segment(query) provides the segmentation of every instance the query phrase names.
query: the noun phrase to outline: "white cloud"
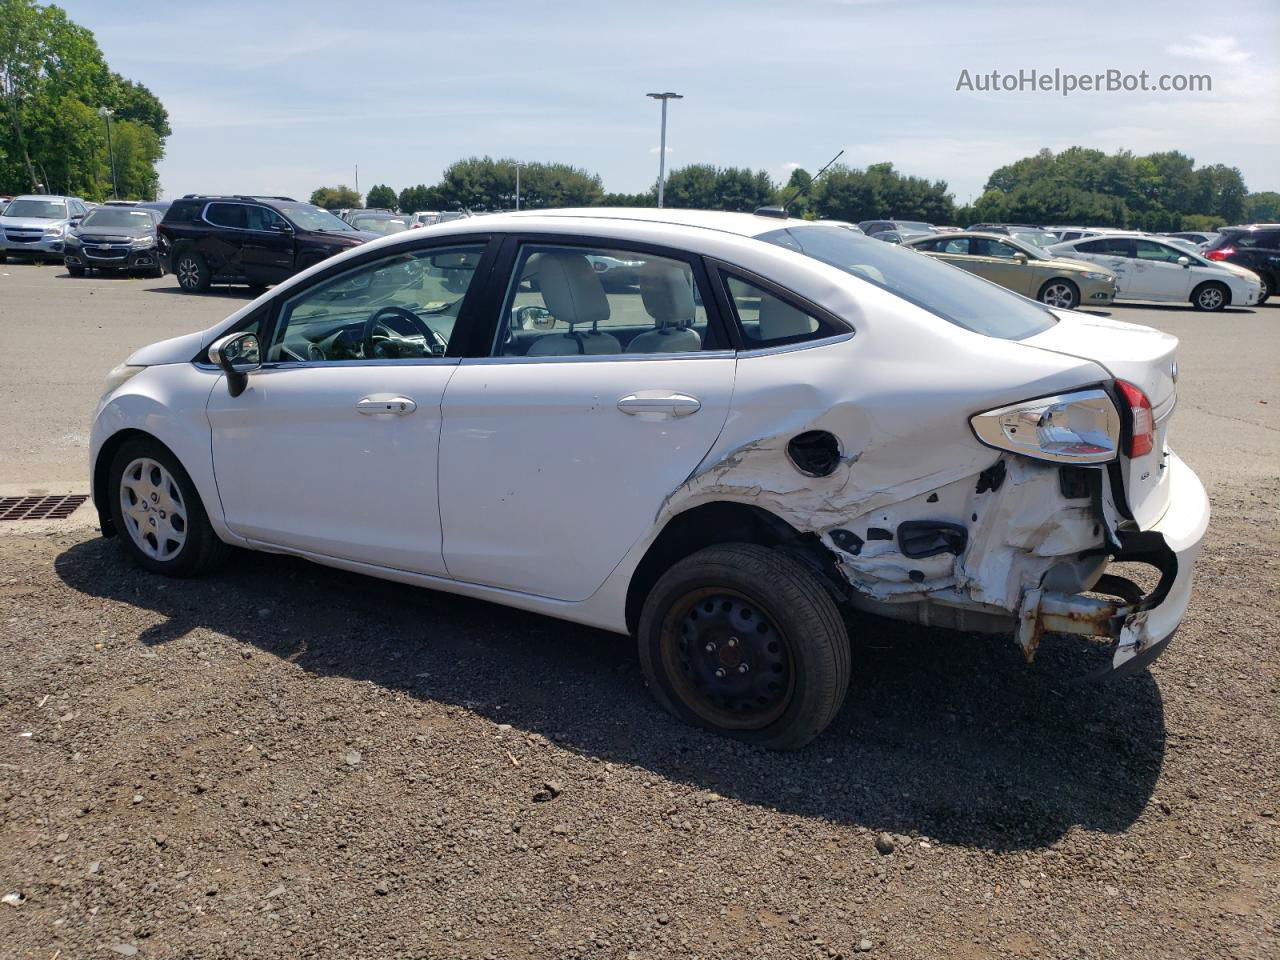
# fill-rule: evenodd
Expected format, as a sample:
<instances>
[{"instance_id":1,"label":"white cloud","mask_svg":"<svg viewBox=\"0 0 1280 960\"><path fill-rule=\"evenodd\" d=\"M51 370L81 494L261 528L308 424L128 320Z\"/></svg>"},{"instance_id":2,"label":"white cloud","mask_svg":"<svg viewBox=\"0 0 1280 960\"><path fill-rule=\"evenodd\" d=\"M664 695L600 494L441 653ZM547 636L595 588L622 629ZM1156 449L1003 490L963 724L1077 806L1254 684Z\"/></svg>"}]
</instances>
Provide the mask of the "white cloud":
<instances>
[{"instance_id":1,"label":"white cloud","mask_svg":"<svg viewBox=\"0 0 1280 960\"><path fill-rule=\"evenodd\" d=\"M1235 37L1229 36L1213 36L1198 34L1192 34L1187 43L1170 45L1165 50L1169 54L1226 65L1243 63L1253 56L1251 52L1241 49Z\"/></svg>"}]
</instances>

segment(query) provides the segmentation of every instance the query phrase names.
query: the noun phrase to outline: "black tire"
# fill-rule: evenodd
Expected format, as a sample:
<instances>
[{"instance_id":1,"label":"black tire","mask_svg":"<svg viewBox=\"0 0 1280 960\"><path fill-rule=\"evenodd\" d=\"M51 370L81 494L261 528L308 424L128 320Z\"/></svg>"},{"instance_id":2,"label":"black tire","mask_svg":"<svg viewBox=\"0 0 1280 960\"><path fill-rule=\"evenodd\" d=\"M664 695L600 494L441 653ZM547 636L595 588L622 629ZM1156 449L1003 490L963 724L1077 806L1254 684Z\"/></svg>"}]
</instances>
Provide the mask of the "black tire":
<instances>
[{"instance_id":1,"label":"black tire","mask_svg":"<svg viewBox=\"0 0 1280 960\"><path fill-rule=\"evenodd\" d=\"M637 633L640 662L651 690L662 707L686 722L774 750L799 750L830 725L843 703L849 682L851 650L845 627L835 603L816 575L801 560L776 550L752 544L726 544L706 548L676 563L657 581L644 602Z\"/></svg>"},{"instance_id":2,"label":"black tire","mask_svg":"<svg viewBox=\"0 0 1280 960\"><path fill-rule=\"evenodd\" d=\"M1037 299L1041 302L1058 309L1076 309L1080 304L1081 300L1078 286L1070 280L1063 278L1052 278L1044 283L1037 294Z\"/></svg>"},{"instance_id":3,"label":"black tire","mask_svg":"<svg viewBox=\"0 0 1280 960\"><path fill-rule=\"evenodd\" d=\"M82 277L86 274L86 269L83 265L69 264L65 264L66 268L69 274L73 277Z\"/></svg>"},{"instance_id":4,"label":"black tire","mask_svg":"<svg viewBox=\"0 0 1280 960\"><path fill-rule=\"evenodd\" d=\"M1200 311L1215 312L1221 310L1230 303L1230 292L1225 285L1216 281L1210 281L1201 284L1192 293L1191 302L1196 310Z\"/></svg>"},{"instance_id":5,"label":"black tire","mask_svg":"<svg viewBox=\"0 0 1280 960\"><path fill-rule=\"evenodd\" d=\"M173 455L157 441L141 438L125 442L115 454L109 467L107 488L104 494L107 498L116 533L126 553L135 564L152 572L172 577L188 577L200 575L217 567L230 555L232 548L218 538L211 526L199 495L187 472ZM151 461L164 468L177 491L177 499L185 513L183 531L184 543L169 556L150 556L137 541L125 513L123 485L126 471L141 461ZM164 500L154 503L147 506L160 517L167 517L163 510ZM176 520L176 513L168 520Z\"/></svg>"},{"instance_id":6,"label":"black tire","mask_svg":"<svg viewBox=\"0 0 1280 960\"><path fill-rule=\"evenodd\" d=\"M184 291L193 293L207 291L211 284L211 273L204 257L196 252L184 249L178 252L174 259L174 272L180 286Z\"/></svg>"},{"instance_id":7,"label":"black tire","mask_svg":"<svg viewBox=\"0 0 1280 960\"><path fill-rule=\"evenodd\" d=\"M7 262L7 255L6 250L0 249L0 264L3 264Z\"/></svg>"},{"instance_id":8,"label":"black tire","mask_svg":"<svg viewBox=\"0 0 1280 960\"><path fill-rule=\"evenodd\" d=\"M1260 274L1259 277L1262 285L1262 289L1256 305L1260 306L1266 303L1274 291L1274 283L1268 276Z\"/></svg>"}]
</instances>

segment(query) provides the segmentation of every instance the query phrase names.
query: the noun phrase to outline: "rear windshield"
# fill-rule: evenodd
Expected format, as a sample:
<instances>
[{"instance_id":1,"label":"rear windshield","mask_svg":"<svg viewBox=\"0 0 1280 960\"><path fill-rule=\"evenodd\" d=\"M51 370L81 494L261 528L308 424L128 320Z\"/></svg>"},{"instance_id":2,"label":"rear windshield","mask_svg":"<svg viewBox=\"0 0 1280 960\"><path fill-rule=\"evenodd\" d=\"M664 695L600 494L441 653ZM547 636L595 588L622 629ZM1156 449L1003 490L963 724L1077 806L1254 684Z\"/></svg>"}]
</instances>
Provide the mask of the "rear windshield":
<instances>
[{"instance_id":1,"label":"rear windshield","mask_svg":"<svg viewBox=\"0 0 1280 960\"><path fill-rule=\"evenodd\" d=\"M962 270L916 251L855 234L847 230L817 225L779 229L760 235L756 238L795 251L837 268L888 291L960 327L984 335L1013 340L1028 338L1053 326L1057 320L1049 310L1032 301Z\"/></svg>"}]
</instances>

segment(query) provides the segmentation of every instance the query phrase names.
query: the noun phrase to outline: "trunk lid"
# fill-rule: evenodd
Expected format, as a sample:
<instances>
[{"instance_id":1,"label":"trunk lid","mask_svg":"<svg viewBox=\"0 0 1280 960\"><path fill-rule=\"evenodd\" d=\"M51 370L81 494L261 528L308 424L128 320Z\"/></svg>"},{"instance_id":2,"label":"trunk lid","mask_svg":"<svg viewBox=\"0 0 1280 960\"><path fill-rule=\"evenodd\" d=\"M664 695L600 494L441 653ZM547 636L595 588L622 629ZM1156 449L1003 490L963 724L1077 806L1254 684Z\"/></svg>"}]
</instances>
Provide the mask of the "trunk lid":
<instances>
[{"instance_id":1,"label":"trunk lid","mask_svg":"<svg viewBox=\"0 0 1280 960\"><path fill-rule=\"evenodd\" d=\"M1027 345L1094 361L1116 378L1127 381L1141 389L1151 404L1156 434L1152 452L1130 459L1123 449L1120 461L1126 505L1140 529L1149 529L1162 517L1168 505L1169 487L1167 482L1166 443L1170 421L1176 402L1176 337L1148 327L1077 313L1053 311L1060 321L1051 328L1021 342Z\"/></svg>"}]
</instances>

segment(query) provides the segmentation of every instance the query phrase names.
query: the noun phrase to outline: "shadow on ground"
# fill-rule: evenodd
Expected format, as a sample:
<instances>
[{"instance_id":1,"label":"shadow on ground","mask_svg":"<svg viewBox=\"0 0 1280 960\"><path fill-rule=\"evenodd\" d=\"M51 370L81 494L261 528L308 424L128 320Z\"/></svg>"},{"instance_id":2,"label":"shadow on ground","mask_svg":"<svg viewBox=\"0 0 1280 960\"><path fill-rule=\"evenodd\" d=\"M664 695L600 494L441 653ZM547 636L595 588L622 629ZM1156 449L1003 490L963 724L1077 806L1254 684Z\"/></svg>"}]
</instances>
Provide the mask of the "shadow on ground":
<instances>
[{"instance_id":1,"label":"shadow on ground","mask_svg":"<svg viewBox=\"0 0 1280 960\"><path fill-rule=\"evenodd\" d=\"M943 842L995 850L1045 847L1076 825L1109 833L1125 830L1147 806L1162 765L1165 731L1160 692L1149 674L1099 685L1071 685L1062 675L1084 668L1084 652L1044 642L1041 659L1029 668L1007 641L864 622L847 705L827 733L799 754L772 754L687 727L664 714L647 695L630 639L480 602L322 568L293 558L238 552L225 571L199 581L171 581L135 570L113 542L96 539L75 545L56 558L56 572L71 589L155 612L164 619L138 637L145 645L178 642L194 628L209 628L315 673L365 680L430 700L463 706L491 719L545 735L566 749L648 769L657 775L790 813L898 833L917 832Z\"/></svg>"}]
</instances>

